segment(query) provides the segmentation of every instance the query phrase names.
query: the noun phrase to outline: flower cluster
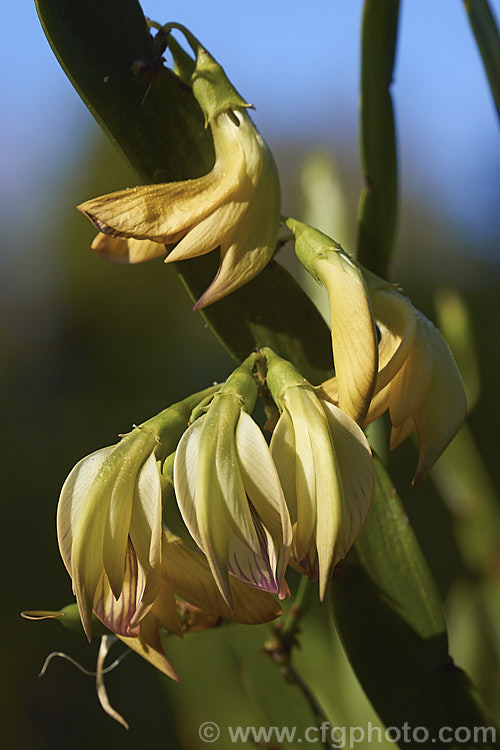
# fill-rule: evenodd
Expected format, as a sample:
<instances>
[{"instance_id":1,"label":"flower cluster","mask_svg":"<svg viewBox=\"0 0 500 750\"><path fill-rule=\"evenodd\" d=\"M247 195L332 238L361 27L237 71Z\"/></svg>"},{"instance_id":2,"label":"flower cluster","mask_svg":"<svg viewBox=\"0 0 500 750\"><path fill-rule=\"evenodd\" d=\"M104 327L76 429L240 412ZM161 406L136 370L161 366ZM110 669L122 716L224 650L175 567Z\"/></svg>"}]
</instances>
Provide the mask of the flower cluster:
<instances>
[{"instance_id":1,"label":"flower cluster","mask_svg":"<svg viewBox=\"0 0 500 750\"><path fill-rule=\"evenodd\" d=\"M374 485L374 465L363 427L388 410L392 424L391 447L396 447L416 429L421 448L414 482L422 480L457 431L465 415L465 398L461 380L450 352L437 330L398 290L357 265L331 238L291 217L285 221L295 238L295 249L300 262L329 293L334 377L319 386L310 384L294 365L268 347L250 354L224 382L177 403L125 435L117 445L103 448L80 461L68 475L59 500L57 527L61 555L71 577L83 627L90 640L93 615L131 647L171 677L177 677L164 652L161 635L215 626L221 617L249 624L270 621L282 612L277 601L290 595L285 575L289 565L318 583L320 600L325 597L335 565L346 556L368 517ZM222 69L191 34L183 30L195 54L189 81L212 133L216 161L210 173L196 179L129 189L91 200L78 207L100 230L92 247L109 259L134 263L162 255L171 244L167 262L198 256L220 247L221 259L218 274L194 307L210 305L249 281L267 265L275 249L279 222L279 183L272 155L248 116L245 102L229 83ZM265 386L276 407L277 417L269 444L252 415L260 386ZM163 508L174 496L185 527L185 537L176 536L163 522Z\"/></svg>"},{"instance_id":2,"label":"flower cluster","mask_svg":"<svg viewBox=\"0 0 500 750\"><path fill-rule=\"evenodd\" d=\"M93 614L114 634L175 679L176 674L163 652L160 633L182 634L186 606L197 627L213 627L221 617L249 624L271 620L282 612L273 594L282 599L290 595L285 575L289 563L315 581L318 577L320 598L324 598L334 565L344 557L367 519L373 488L373 465L369 445L359 425L338 407L321 398L292 364L268 348L250 355L223 383L191 396L132 430L117 445L101 449L80 461L70 473L62 489L58 511L58 536L61 554L72 581L84 630L90 640ZM267 385L280 413L270 444L251 415L258 393L255 369L266 372ZM162 522L162 506L171 500L172 489L191 541L175 536Z\"/></svg>"}]
</instances>

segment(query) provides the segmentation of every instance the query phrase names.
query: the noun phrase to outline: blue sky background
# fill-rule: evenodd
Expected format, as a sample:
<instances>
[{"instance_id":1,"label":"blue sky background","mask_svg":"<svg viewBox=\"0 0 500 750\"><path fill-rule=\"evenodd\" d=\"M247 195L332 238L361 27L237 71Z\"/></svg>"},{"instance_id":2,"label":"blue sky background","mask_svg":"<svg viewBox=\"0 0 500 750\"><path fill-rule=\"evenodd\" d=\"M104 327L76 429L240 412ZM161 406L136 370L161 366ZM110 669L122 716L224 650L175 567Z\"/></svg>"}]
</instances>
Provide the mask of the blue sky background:
<instances>
[{"instance_id":1,"label":"blue sky background","mask_svg":"<svg viewBox=\"0 0 500 750\"><path fill-rule=\"evenodd\" d=\"M293 0L213 0L143 0L144 11L158 21L177 20L188 25L223 64L238 89L256 105L255 120L269 142L297 140L325 143L339 141L356 148L361 0L312 0L306 3ZM490 239L500 234L499 206L500 145L496 112L462 2L455 0L402 0L399 43L393 91L397 120L402 191L410 191L437 203L444 213L451 212L468 232ZM97 127L52 55L36 16L34 2L23 0L19 3L3 3L0 11L3 57L3 70L0 85L3 115L0 121L2 160L1 202L5 216L16 225L29 204L31 216L42 216L51 197L46 184L58 180L90 141ZM499 18L500 0L489 2Z\"/></svg>"}]
</instances>

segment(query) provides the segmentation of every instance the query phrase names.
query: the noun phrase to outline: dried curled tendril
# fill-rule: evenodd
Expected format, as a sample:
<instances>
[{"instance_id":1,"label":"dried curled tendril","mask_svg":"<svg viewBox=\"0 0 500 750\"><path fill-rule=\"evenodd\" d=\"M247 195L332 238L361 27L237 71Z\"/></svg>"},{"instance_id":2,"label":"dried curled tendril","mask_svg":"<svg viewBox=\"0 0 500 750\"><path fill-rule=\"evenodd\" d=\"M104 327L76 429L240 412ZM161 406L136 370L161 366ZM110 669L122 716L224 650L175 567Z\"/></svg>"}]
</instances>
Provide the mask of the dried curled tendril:
<instances>
[{"instance_id":1,"label":"dried curled tendril","mask_svg":"<svg viewBox=\"0 0 500 750\"><path fill-rule=\"evenodd\" d=\"M105 667L104 664L107 656L114 643L120 640L115 636L109 635L105 635L101 637L95 671L88 670L77 661L67 654L63 652L52 652L47 657L38 676L41 677L45 675L49 664L54 657L60 657L70 662L84 674L96 678L96 690L99 701L104 711L126 729L130 728L125 719L110 705L104 681L104 675L110 672L116 668L130 652L129 648L126 650L109 665Z\"/></svg>"}]
</instances>

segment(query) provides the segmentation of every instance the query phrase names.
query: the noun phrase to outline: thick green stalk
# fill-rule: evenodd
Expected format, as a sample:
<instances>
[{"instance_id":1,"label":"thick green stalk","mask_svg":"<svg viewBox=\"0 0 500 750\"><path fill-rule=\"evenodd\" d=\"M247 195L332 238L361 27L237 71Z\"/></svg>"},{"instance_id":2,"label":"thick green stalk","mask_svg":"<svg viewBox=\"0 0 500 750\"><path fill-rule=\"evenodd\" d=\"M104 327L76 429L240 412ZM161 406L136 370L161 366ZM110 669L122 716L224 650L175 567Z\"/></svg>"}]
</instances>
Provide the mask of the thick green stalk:
<instances>
[{"instance_id":1,"label":"thick green stalk","mask_svg":"<svg viewBox=\"0 0 500 750\"><path fill-rule=\"evenodd\" d=\"M484 65L497 111L500 117L500 37L496 21L487 0L464 0L469 19Z\"/></svg>"},{"instance_id":2,"label":"thick green stalk","mask_svg":"<svg viewBox=\"0 0 500 750\"><path fill-rule=\"evenodd\" d=\"M385 279L390 261L396 225L397 203L397 160L395 126L390 87L392 80L398 24L399 0L365 0L362 30L360 137L361 160L365 183L361 196L358 217L358 261Z\"/></svg>"}]
</instances>

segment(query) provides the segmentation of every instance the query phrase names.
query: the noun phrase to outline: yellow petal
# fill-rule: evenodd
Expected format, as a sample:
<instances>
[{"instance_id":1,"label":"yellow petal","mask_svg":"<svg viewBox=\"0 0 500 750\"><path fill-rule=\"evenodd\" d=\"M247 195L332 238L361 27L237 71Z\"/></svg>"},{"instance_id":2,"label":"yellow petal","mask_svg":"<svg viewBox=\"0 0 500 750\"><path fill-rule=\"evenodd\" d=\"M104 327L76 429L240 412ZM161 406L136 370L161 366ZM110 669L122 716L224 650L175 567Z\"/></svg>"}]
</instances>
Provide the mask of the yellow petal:
<instances>
[{"instance_id":1,"label":"yellow petal","mask_svg":"<svg viewBox=\"0 0 500 750\"><path fill-rule=\"evenodd\" d=\"M400 369L405 361L413 345L417 329L416 311L409 300L393 289L384 287L371 293L372 306L381 336L379 344L379 370L376 387L377 393L388 384Z\"/></svg>"},{"instance_id":2,"label":"yellow petal","mask_svg":"<svg viewBox=\"0 0 500 750\"><path fill-rule=\"evenodd\" d=\"M120 595L124 572L124 560L129 538L131 518L136 490L137 477L144 462L156 446L155 437L150 431L136 428L119 442L108 457L101 470L112 477L112 489L108 515L105 526L103 542L103 557L104 567L114 594L116 598Z\"/></svg>"},{"instance_id":3,"label":"yellow petal","mask_svg":"<svg viewBox=\"0 0 500 750\"><path fill-rule=\"evenodd\" d=\"M168 632L182 637L183 632L179 618L177 604L172 583L165 575L161 575L159 591L158 595L152 606L151 611L158 620L161 627L165 628Z\"/></svg>"},{"instance_id":4,"label":"yellow petal","mask_svg":"<svg viewBox=\"0 0 500 750\"><path fill-rule=\"evenodd\" d=\"M60 553L67 570L72 576L72 548L74 535L78 522L84 511L85 506L92 501L92 489L93 483L106 459L113 450L113 445L99 450L80 460L71 471L63 485L60 495L57 512L57 533Z\"/></svg>"},{"instance_id":5,"label":"yellow petal","mask_svg":"<svg viewBox=\"0 0 500 750\"><path fill-rule=\"evenodd\" d=\"M239 418L235 435L237 456L246 493L260 518L265 526L274 538L285 546L289 546L291 542L291 526L289 516L279 478L276 468L272 460L268 445L260 429L254 421L246 412L242 411Z\"/></svg>"},{"instance_id":6,"label":"yellow petal","mask_svg":"<svg viewBox=\"0 0 500 750\"><path fill-rule=\"evenodd\" d=\"M322 413L318 412L318 405L311 401L303 388L297 387L291 387L284 392L283 399L284 405L290 416L293 426L296 456L295 474L297 505L297 518L293 548L295 556L299 563L307 554L314 543L317 513L316 471L314 457L314 441L324 439L323 422L318 420L318 416L323 417Z\"/></svg>"},{"instance_id":7,"label":"yellow petal","mask_svg":"<svg viewBox=\"0 0 500 750\"><path fill-rule=\"evenodd\" d=\"M337 379L335 376L325 381L317 388L316 393L319 397L332 403L338 406L338 386Z\"/></svg>"},{"instance_id":8,"label":"yellow petal","mask_svg":"<svg viewBox=\"0 0 500 750\"><path fill-rule=\"evenodd\" d=\"M361 428L338 408L327 402L323 402L334 444L339 473L342 481L344 506L342 522L334 555L334 565L345 556L361 530L368 515L372 500L374 481L374 470L372 454L367 440Z\"/></svg>"},{"instance_id":9,"label":"yellow petal","mask_svg":"<svg viewBox=\"0 0 500 750\"><path fill-rule=\"evenodd\" d=\"M61 554L73 580L73 585L84 629L90 641L91 635L92 610L96 589L103 574L103 540L108 516L111 493L109 478L102 472L108 458L115 448L109 447L100 450L81 460L74 468L68 477L62 489L58 509L58 536Z\"/></svg>"},{"instance_id":10,"label":"yellow petal","mask_svg":"<svg viewBox=\"0 0 500 750\"><path fill-rule=\"evenodd\" d=\"M136 637L130 637L120 636L121 640L130 648L152 664L156 668L174 680L178 682L179 678L176 672L167 658L164 651L160 636L158 619L150 612L142 621L140 627L140 634Z\"/></svg>"},{"instance_id":11,"label":"yellow petal","mask_svg":"<svg viewBox=\"0 0 500 750\"><path fill-rule=\"evenodd\" d=\"M275 251L279 228L280 196L279 182L276 168L270 153L266 147L262 154L263 166L259 180L247 209L240 220L221 243L221 262L216 277L193 308L199 310L229 294L247 283L256 276L267 266Z\"/></svg>"},{"instance_id":12,"label":"yellow petal","mask_svg":"<svg viewBox=\"0 0 500 750\"><path fill-rule=\"evenodd\" d=\"M201 546L201 539L196 514L195 494L196 490L197 465L200 439L204 417L200 417L188 428L182 436L175 453L174 466L174 488L180 512L191 536L197 544Z\"/></svg>"},{"instance_id":13,"label":"yellow petal","mask_svg":"<svg viewBox=\"0 0 500 750\"><path fill-rule=\"evenodd\" d=\"M65 616L65 612L60 610L60 611L33 610L32 610L20 612L21 617L31 620L58 619Z\"/></svg>"},{"instance_id":14,"label":"yellow petal","mask_svg":"<svg viewBox=\"0 0 500 750\"><path fill-rule=\"evenodd\" d=\"M139 631L139 621L145 616L150 607L144 607L141 602L145 584L145 578L144 573L138 563L132 544L129 542L125 557L125 568L121 592L118 598L114 596L106 576L102 574L96 589L93 605L93 609L98 618L113 632L119 635L136 635Z\"/></svg>"},{"instance_id":15,"label":"yellow petal","mask_svg":"<svg viewBox=\"0 0 500 750\"><path fill-rule=\"evenodd\" d=\"M239 129L226 115L218 118L212 129L217 162L211 172L200 178L170 183L142 186L119 191L87 201L78 206L78 210L87 215L100 231L114 237L145 239L167 244L172 242L191 227L209 215L239 187L245 168L245 161L240 139Z\"/></svg>"},{"instance_id":16,"label":"yellow petal","mask_svg":"<svg viewBox=\"0 0 500 750\"><path fill-rule=\"evenodd\" d=\"M139 564L143 569L146 581L145 587L141 599L141 604L146 607L153 602L159 591L161 571L162 506L162 501L160 477L153 451L139 471L136 485L130 525L130 538ZM139 621L138 617L133 619L133 624Z\"/></svg>"},{"instance_id":17,"label":"yellow petal","mask_svg":"<svg viewBox=\"0 0 500 750\"><path fill-rule=\"evenodd\" d=\"M360 272L344 252L332 250L329 254L317 260L315 266L318 276L328 291L331 317L332 342L340 408L360 424L364 421L374 389L377 375L378 351L374 324L367 290Z\"/></svg>"},{"instance_id":18,"label":"yellow petal","mask_svg":"<svg viewBox=\"0 0 500 750\"><path fill-rule=\"evenodd\" d=\"M407 420L397 427L392 426L390 437L390 450L393 450L403 443L415 430L415 424L413 418L410 416Z\"/></svg>"},{"instance_id":19,"label":"yellow petal","mask_svg":"<svg viewBox=\"0 0 500 750\"><path fill-rule=\"evenodd\" d=\"M311 391L311 395L317 402L316 407L321 415L316 420L316 429L311 432L315 478L316 508L315 541L317 553L317 562L319 577L319 598L323 600L329 583L338 547L338 539L342 532L342 527L345 522L344 515L344 494L335 447L328 425L327 417L323 410L319 400Z\"/></svg>"},{"instance_id":20,"label":"yellow petal","mask_svg":"<svg viewBox=\"0 0 500 750\"><path fill-rule=\"evenodd\" d=\"M368 425L384 413L389 408L391 401L391 385L390 383L374 395L370 403L369 409L365 419L364 426Z\"/></svg>"},{"instance_id":21,"label":"yellow petal","mask_svg":"<svg viewBox=\"0 0 500 750\"><path fill-rule=\"evenodd\" d=\"M125 560L129 539L130 522L134 497L135 475L137 468L132 466L127 462L122 465L122 470L118 472L111 493L111 499L109 505L109 511L104 530L102 558L105 571L114 594L117 599L122 589L125 572Z\"/></svg>"},{"instance_id":22,"label":"yellow petal","mask_svg":"<svg viewBox=\"0 0 500 750\"><path fill-rule=\"evenodd\" d=\"M103 257L111 261L122 264L133 264L143 262L166 254L166 249L164 245L148 240L126 239L111 237L100 232L93 241L91 247Z\"/></svg>"},{"instance_id":23,"label":"yellow petal","mask_svg":"<svg viewBox=\"0 0 500 750\"><path fill-rule=\"evenodd\" d=\"M423 480L443 451L457 433L465 418L467 407L465 392L461 378L449 348L439 332L429 320L425 320L429 335L432 339L435 359L431 386L427 398L413 414L420 446L417 470L413 481L416 485Z\"/></svg>"},{"instance_id":24,"label":"yellow petal","mask_svg":"<svg viewBox=\"0 0 500 750\"><path fill-rule=\"evenodd\" d=\"M188 233L184 237L168 255L164 262L171 262L204 255L219 246L231 232L247 208L243 195L240 201L235 200L240 193L236 192L230 201L218 207L207 217L189 229Z\"/></svg>"},{"instance_id":25,"label":"yellow petal","mask_svg":"<svg viewBox=\"0 0 500 750\"><path fill-rule=\"evenodd\" d=\"M250 510L238 460L236 446L236 429L241 413L241 404L239 400L230 394L221 396L217 406L208 413L204 421L203 432L200 441L200 449L198 461L197 498L199 493L198 517L201 532L201 516L207 509L212 521L205 526L212 532L216 531L213 527L225 523L226 527L254 552L259 553L259 542ZM216 489L212 497L212 482Z\"/></svg>"},{"instance_id":26,"label":"yellow petal","mask_svg":"<svg viewBox=\"0 0 500 750\"><path fill-rule=\"evenodd\" d=\"M296 455L295 440L292 421L286 409L280 416L272 435L270 445L270 449L273 461L276 467L292 524L296 522L297 518L296 470Z\"/></svg>"},{"instance_id":27,"label":"yellow petal","mask_svg":"<svg viewBox=\"0 0 500 750\"><path fill-rule=\"evenodd\" d=\"M407 420L419 407L427 397L432 384L435 358L436 354L435 347L435 338L431 330L427 325L428 321L415 309L418 321L416 334L410 351L403 365L390 383L390 402L389 409L392 424L397 427Z\"/></svg>"},{"instance_id":28,"label":"yellow petal","mask_svg":"<svg viewBox=\"0 0 500 750\"><path fill-rule=\"evenodd\" d=\"M206 555L213 573L227 602L231 604L231 598L227 560L230 530L227 525L225 500L220 484L216 465L217 461L217 422L212 418L208 424L208 435L205 429L210 414L206 414L191 425L181 438L176 453L174 468L174 484L179 507L182 516L192 536Z\"/></svg>"},{"instance_id":29,"label":"yellow petal","mask_svg":"<svg viewBox=\"0 0 500 750\"><path fill-rule=\"evenodd\" d=\"M178 594L186 600L203 610L234 621L249 624L256 624L272 620L282 612L275 599L269 594L249 586L231 576L230 583L233 608L229 607L222 596L211 572L205 557L165 528L162 566L164 573Z\"/></svg>"}]
</instances>

